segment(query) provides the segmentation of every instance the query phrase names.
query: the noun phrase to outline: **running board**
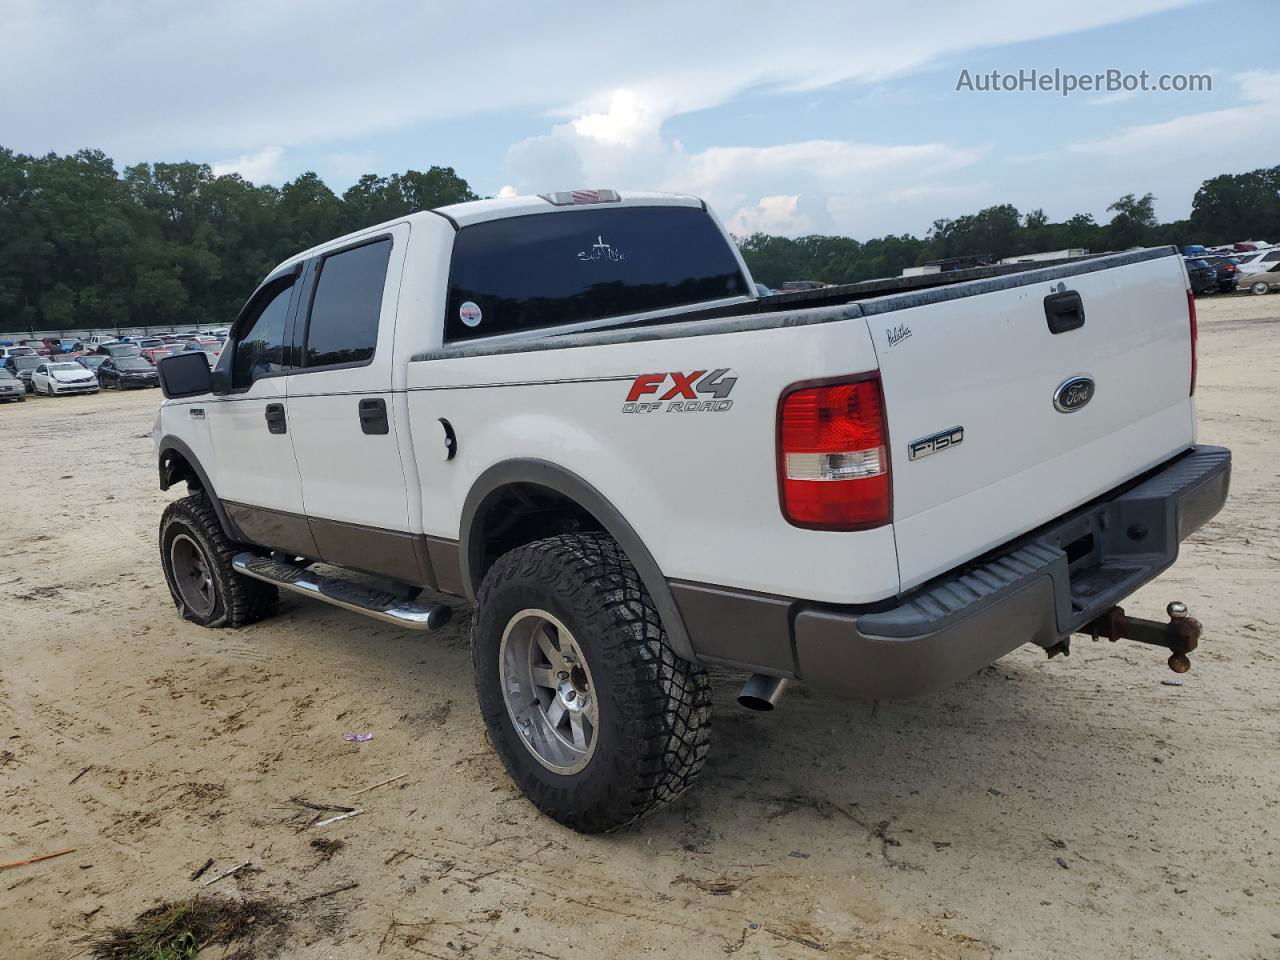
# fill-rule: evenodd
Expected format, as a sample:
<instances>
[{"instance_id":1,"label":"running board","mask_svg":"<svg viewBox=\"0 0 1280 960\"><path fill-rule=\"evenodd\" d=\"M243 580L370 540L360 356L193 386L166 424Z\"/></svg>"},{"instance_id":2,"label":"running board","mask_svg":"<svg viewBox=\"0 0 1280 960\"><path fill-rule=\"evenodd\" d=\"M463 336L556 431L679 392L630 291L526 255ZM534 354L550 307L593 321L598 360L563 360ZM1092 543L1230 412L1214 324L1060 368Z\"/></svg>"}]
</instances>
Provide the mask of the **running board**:
<instances>
[{"instance_id":1,"label":"running board","mask_svg":"<svg viewBox=\"0 0 1280 960\"><path fill-rule=\"evenodd\" d=\"M451 615L451 608L444 604L418 601L407 601L391 593L339 578L321 575L299 565L243 551L232 558L232 568L240 574L275 585L280 588L409 629L422 631L436 629L447 623Z\"/></svg>"}]
</instances>

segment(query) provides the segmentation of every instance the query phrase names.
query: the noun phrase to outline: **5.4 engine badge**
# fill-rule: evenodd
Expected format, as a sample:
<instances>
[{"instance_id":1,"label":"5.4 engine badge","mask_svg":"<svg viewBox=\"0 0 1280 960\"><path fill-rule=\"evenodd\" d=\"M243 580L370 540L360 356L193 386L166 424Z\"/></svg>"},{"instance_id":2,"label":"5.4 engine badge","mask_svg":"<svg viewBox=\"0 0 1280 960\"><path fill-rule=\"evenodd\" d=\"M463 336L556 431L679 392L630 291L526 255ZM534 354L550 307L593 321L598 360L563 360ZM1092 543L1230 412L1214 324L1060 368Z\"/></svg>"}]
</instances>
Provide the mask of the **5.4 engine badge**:
<instances>
[{"instance_id":1,"label":"5.4 engine badge","mask_svg":"<svg viewBox=\"0 0 1280 960\"><path fill-rule=\"evenodd\" d=\"M957 426L913 441L908 444L908 460L913 461L932 455L960 444L964 438L964 430L962 426Z\"/></svg>"}]
</instances>

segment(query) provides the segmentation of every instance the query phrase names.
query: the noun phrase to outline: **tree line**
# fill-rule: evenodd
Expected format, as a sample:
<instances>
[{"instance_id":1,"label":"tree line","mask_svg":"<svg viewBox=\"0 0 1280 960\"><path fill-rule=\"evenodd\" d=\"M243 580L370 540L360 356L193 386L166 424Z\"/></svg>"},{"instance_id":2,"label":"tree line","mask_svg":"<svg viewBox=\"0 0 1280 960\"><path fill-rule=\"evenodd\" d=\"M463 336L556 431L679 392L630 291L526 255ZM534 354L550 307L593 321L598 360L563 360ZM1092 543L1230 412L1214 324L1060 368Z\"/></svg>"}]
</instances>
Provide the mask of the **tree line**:
<instances>
[{"instance_id":1,"label":"tree line","mask_svg":"<svg viewBox=\"0 0 1280 960\"><path fill-rule=\"evenodd\" d=\"M756 280L774 287L789 279L843 283L899 275L903 269L932 261L987 253L996 259L1078 247L1098 252L1159 245L1218 244L1256 238L1280 243L1280 165L1240 174L1224 174L1204 181L1196 193L1189 218L1161 224L1154 215L1154 195L1125 194L1106 209L1111 219L1099 224L1091 214L1077 214L1062 222L1051 222L1041 208L1023 214L1013 204L996 205L956 219L937 219L923 239L907 233L860 241L848 237L819 235L788 238L758 233L738 241Z\"/></svg>"},{"instance_id":2,"label":"tree line","mask_svg":"<svg viewBox=\"0 0 1280 960\"><path fill-rule=\"evenodd\" d=\"M236 174L214 175L209 165L194 163L139 163L118 172L113 161L97 149L33 157L0 147L0 330L61 329L155 325L227 324L269 268L292 254L342 234L414 211L477 198L467 182L446 166L385 176L367 174L339 196L311 171L278 187L254 184ZM1040 209L1023 214L1011 205L994 206L964 217L937 220L923 239L906 233L861 241L839 236L778 237L759 233L738 241L756 279L773 286L798 278L836 283L898 275L902 269L934 260L981 253L997 257L1076 247L1098 251L1167 243L1224 242L1248 238L1280 239L1280 166L1237 175L1226 174L1205 181L1196 193L1189 219L1158 224L1152 194L1123 196L1109 207L1110 221L1100 224L1086 213L1055 224Z\"/></svg>"},{"instance_id":3,"label":"tree line","mask_svg":"<svg viewBox=\"0 0 1280 960\"><path fill-rule=\"evenodd\" d=\"M140 163L118 173L112 160L99 151L85 150L69 155L28 156L0 147L0 330L61 329L155 325L228 324L269 269L292 254L352 230L424 209L477 198L466 182L450 168L437 167L387 176L365 175L339 197L315 173L305 173L279 187L256 185L235 174L215 176L207 163Z\"/></svg>"}]
</instances>

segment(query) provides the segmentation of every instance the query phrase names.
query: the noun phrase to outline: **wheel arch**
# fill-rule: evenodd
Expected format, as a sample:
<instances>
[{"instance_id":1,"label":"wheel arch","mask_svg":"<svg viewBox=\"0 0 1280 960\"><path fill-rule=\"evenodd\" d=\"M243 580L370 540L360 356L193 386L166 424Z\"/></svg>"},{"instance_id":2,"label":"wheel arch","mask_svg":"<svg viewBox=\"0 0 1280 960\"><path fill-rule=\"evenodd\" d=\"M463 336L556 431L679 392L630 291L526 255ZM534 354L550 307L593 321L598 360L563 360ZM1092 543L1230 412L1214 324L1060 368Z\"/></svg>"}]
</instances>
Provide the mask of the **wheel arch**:
<instances>
[{"instance_id":1,"label":"wheel arch","mask_svg":"<svg viewBox=\"0 0 1280 960\"><path fill-rule=\"evenodd\" d=\"M489 557L486 529L493 512L511 497L519 498L521 491L527 488L543 491L585 514L616 541L634 566L660 615L672 648L682 659L694 663L698 662L672 591L660 568L641 538L619 510L589 482L572 472L549 461L529 458L504 461L489 467L476 479L464 502L460 525L459 566L466 598L474 603L478 586L494 557Z\"/></svg>"},{"instance_id":2,"label":"wheel arch","mask_svg":"<svg viewBox=\"0 0 1280 960\"><path fill-rule=\"evenodd\" d=\"M192 490L198 489L206 495L226 536L235 543L243 540L220 499L217 495L207 473L196 455L186 443L177 437L167 435L159 442L158 453L159 486L161 490L167 490L177 483L185 481Z\"/></svg>"}]
</instances>

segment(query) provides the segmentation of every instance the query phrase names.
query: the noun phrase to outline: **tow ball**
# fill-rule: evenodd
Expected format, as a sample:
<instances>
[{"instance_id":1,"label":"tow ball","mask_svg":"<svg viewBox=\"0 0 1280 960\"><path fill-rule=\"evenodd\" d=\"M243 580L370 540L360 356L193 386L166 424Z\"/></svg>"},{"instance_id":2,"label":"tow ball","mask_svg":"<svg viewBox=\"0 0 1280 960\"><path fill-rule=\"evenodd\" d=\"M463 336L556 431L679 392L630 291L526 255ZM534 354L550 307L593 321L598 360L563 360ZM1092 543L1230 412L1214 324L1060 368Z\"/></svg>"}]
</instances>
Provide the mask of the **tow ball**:
<instances>
[{"instance_id":1,"label":"tow ball","mask_svg":"<svg viewBox=\"0 0 1280 960\"><path fill-rule=\"evenodd\" d=\"M1127 616L1121 607L1115 606L1081 628L1078 632L1089 634L1095 642L1102 636L1114 642L1121 638L1169 649L1168 665L1173 672L1181 674L1190 670L1191 665L1188 654L1196 649L1202 633L1202 623L1189 615L1185 604L1175 601L1167 605L1168 623Z\"/></svg>"}]
</instances>

